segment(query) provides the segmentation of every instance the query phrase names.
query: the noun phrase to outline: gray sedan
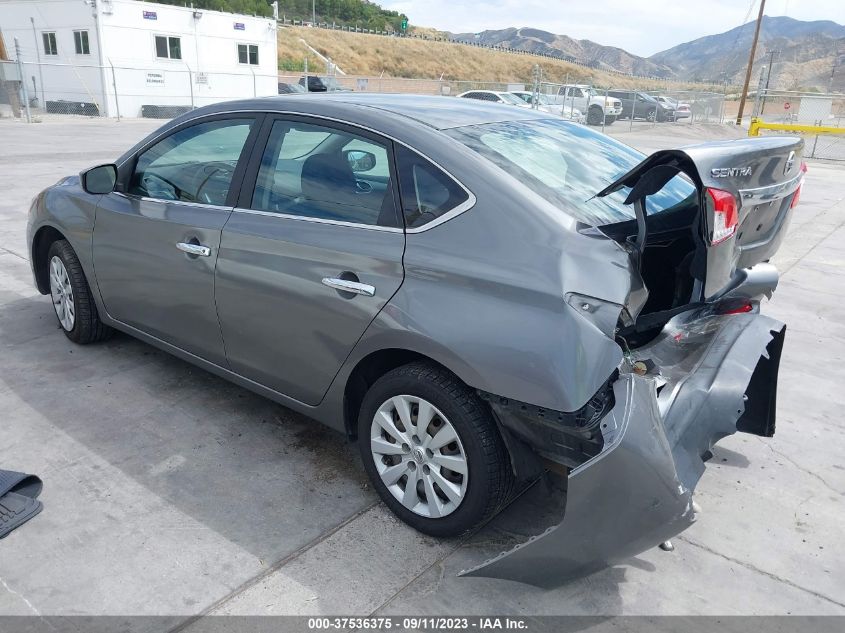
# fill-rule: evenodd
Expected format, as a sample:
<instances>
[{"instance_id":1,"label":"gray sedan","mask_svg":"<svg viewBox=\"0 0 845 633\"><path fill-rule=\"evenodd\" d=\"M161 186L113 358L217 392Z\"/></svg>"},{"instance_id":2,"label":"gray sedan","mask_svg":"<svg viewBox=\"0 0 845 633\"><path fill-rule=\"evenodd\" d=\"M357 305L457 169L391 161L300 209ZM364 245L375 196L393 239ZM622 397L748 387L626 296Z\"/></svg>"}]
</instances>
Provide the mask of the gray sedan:
<instances>
[{"instance_id":1,"label":"gray sedan","mask_svg":"<svg viewBox=\"0 0 845 633\"><path fill-rule=\"evenodd\" d=\"M88 345L121 330L335 428L359 444L365 468L386 505L415 529L437 536L459 535L484 523L529 482L546 477L550 491L566 488L565 516L536 538L468 573L540 583L559 582L623 560L682 531L696 518L691 496L715 441L737 431L772 436L777 372L785 325L760 314L760 300L777 286L777 272L767 262L782 241L803 179L802 140L783 137L710 144L657 153L647 158L604 135L538 111L443 97L340 94L236 101L201 108L173 120L111 163L66 178L35 197L29 214L28 238L35 283L51 299L59 324L71 341ZM563 493L550 492L550 507L564 499Z\"/></svg>"}]
</instances>

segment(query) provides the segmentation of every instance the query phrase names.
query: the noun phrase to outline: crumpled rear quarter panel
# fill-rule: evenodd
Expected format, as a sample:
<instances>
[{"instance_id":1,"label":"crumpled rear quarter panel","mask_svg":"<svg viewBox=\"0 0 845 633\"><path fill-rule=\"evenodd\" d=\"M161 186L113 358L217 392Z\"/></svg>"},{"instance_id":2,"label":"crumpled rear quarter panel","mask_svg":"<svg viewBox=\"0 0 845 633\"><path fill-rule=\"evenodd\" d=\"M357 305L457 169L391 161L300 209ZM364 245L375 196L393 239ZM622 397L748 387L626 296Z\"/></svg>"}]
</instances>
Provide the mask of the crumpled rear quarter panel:
<instances>
[{"instance_id":1,"label":"crumpled rear quarter panel","mask_svg":"<svg viewBox=\"0 0 845 633\"><path fill-rule=\"evenodd\" d=\"M768 428L769 420L744 419L746 414L774 413L766 408L752 407L745 396L753 375L761 367L769 391L776 388L777 366L786 326L774 319L755 313L697 318L697 314L681 315L669 323L657 340L638 350L631 360L650 358L661 374L641 376L624 370L614 385L616 405L601 423L606 445L601 453L569 473L563 521L510 551L462 574L515 580L541 586L554 586L619 563L680 533L695 521L691 494L704 470L704 460L715 442L737 431L737 422L755 432Z\"/></svg>"}]
</instances>

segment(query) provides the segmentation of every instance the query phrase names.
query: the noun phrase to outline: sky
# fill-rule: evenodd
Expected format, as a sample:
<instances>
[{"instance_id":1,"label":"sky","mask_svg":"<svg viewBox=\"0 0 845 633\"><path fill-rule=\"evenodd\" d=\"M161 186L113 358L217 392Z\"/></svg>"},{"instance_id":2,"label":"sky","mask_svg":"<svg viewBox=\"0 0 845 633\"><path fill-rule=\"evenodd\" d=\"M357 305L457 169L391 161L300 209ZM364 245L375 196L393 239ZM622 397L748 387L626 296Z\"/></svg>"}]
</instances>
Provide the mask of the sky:
<instances>
[{"instance_id":1,"label":"sky","mask_svg":"<svg viewBox=\"0 0 845 633\"><path fill-rule=\"evenodd\" d=\"M637 55L648 56L676 45L704 36L723 32L756 18L760 0L679 0L658 2L643 0L376 0L382 7L406 13L412 24L456 32L474 32L511 27L533 27L579 39L589 39L604 45L617 46ZM845 0L767 0L765 14L772 16L783 15L802 20L831 20L845 25Z\"/></svg>"}]
</instances>

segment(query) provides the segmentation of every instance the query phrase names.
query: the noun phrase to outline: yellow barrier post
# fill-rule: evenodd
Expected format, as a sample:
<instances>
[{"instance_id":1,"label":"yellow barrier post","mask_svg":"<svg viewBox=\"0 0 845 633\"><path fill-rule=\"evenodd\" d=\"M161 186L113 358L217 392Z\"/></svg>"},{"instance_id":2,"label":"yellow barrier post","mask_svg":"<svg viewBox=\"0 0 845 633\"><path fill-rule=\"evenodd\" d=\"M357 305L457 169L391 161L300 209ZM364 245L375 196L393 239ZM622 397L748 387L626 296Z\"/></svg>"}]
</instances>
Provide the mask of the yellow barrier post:
<instances>
[{"instance_id":1,"label":"yellow barrier post","mask_svg":"<svg viewBox=\"0 0 845 633\"><path fill-rule=\"evenodd\" d=\"M801 134L845 134L845 127L821 126L793 124L771 123L763 121L757 118L753 118L749 127L749 136L759 136L760 129L767 129L780 131L795 132Z\"/></svg>"}]
</instances>

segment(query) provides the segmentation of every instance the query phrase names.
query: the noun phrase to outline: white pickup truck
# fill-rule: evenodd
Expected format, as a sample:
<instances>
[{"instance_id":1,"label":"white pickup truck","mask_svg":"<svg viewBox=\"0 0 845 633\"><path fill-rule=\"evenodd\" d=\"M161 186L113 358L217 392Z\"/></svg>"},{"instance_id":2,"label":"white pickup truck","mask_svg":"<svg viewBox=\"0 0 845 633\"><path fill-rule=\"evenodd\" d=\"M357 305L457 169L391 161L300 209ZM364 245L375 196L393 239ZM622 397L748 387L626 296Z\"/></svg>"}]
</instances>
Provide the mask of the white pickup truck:
<instances>
[{"instance_id":1,"label":"white pickup truck","mask_svg":"<svg viewBox=\"0 0 845 633\"><path fill-rule=\"evenodd\" d=\"M586 114L588 125L601 125L603 118L606 125L612 124L622 112L622 102L618 99L611 97L606 97L595 89L587 85L564 85L559 88L557 95L549 97L556 103L569 106L577 109Z\"/></svg>"}]
</instances>

